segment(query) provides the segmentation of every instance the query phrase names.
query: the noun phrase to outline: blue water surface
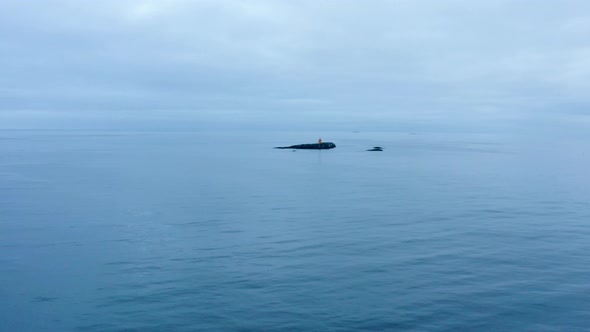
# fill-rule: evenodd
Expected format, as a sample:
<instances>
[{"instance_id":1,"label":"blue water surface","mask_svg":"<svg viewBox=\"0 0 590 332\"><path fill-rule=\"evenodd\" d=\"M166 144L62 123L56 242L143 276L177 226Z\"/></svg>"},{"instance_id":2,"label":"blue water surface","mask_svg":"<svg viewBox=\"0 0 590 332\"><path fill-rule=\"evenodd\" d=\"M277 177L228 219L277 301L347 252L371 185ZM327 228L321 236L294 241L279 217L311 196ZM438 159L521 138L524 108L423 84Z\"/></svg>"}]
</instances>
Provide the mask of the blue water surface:
<instances>
[{"instance_id":1,"label":"blue water surface","mask_svg":"<svg viewBox=\"0 0 590 332\"><path fill-rule=\"evenodd\" d=\"M381 132L323 132L323 140L337 143L336 150L276 150L271 147L314 142L319 134L307 132L209 131L142 131L4 130L0 132L0 331L590 331L590 142L582 138L500 134ZM372 146L384 146L384 152L366 152Z\"/></svg>"}]
</instances>

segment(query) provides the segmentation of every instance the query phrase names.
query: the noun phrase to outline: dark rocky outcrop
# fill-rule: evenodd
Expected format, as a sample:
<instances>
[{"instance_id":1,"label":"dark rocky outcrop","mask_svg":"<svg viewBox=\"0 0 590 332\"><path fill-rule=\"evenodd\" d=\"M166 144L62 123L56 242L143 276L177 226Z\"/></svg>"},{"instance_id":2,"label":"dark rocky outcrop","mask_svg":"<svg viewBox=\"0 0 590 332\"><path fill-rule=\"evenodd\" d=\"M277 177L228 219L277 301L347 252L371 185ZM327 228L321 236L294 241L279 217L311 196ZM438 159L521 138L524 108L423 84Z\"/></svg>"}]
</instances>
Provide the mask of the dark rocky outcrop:
<instances>
[{"instance_id":1,"label":"dark rocky outcrop","mask_svg":"<svg viewBox=\"0 0 590 332\"><path fill-rule=\"evenodd\" d=\"M326 149L331 149L336 147L335 143L329 142L322 142L324 143L303 144L295 145L284 147L275 147L275 149L319 149L317 150Z\"/></svg>"},{"instance_id":2,"label":"dark rocky outcrop","mask_svg":"<svg viewBox=\"0 0 590 332\"><path fill-rule=\"evenodd\" d=\"M366 150L368 151L383 151L383 148L378 146L374 147L371 149Z\"/></svg>"}]
</instances>

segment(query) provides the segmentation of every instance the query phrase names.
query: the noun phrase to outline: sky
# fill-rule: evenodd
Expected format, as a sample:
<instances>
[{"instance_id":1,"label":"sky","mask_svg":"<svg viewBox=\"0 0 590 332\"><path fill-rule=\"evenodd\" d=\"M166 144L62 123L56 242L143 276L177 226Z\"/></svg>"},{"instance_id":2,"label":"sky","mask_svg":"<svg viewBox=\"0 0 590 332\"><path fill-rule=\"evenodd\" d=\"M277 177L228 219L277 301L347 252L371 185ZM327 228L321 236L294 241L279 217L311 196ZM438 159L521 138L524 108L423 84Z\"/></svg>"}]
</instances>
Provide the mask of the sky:
<instances>
[{"instance_id":1,"label":"sky","mask_svg":"<svg viewBox=\"0 0 590 332\"><path fill-rule=\"evenodd\" d=\"M589 124L590 82L590 1L498 0L239 0L0 0L0 128L59 128L94 123L97 128L125 124L151 124L190 123L196 127L226 122L244 126L284 123L304 123L311 118L323 123L378 123L384 126L400 123L462 123L466 125L552 124L559 123L577 126Z\"/></svg>"}]
</instances>

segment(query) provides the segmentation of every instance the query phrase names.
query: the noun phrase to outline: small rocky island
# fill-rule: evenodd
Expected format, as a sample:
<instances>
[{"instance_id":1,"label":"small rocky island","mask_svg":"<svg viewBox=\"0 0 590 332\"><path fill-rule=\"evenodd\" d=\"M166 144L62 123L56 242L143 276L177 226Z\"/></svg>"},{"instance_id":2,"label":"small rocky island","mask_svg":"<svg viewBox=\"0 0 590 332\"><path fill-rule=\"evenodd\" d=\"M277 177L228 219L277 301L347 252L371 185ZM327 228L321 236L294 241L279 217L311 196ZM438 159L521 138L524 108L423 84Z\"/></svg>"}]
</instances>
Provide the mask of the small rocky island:
<instances>
[{"instance_id":1,"label":"small rocky island","mask_svg":"<svg viewBox=\"0 0 590 332\"><path fill-rule=\"evenodd\" d=\"M324 149L331 149L336 147L335 143L329 142L321 142L323 143L302 144L295 145L283 147L275 147L275 149L315 149L319 150Z\"/></svg>"}]
</instances>

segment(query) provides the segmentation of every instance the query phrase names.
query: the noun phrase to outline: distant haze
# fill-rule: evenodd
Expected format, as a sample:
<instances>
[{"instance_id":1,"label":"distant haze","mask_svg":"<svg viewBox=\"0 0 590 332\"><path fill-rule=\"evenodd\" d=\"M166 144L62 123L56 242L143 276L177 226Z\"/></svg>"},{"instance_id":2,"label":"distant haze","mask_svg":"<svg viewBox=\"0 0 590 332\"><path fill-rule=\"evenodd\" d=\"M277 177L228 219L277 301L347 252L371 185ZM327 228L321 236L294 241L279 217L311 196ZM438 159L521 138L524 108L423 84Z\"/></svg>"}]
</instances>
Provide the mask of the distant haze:
<instances>
[{"instance_id":1,"label":"distant haze","mask_svg":"<svg viewBox=\"0 0 590 332\"><path fill-rule=\"evenodd\" d=\"M505 127L545 127L582 128L589 123L590 83L590 1L416 0L376 1L224 1L142 0L66 1L1 0L0 9L0 129L59 128L208 128L217 126L286 128L293 126L329 129L331 124L353 129L424 126Z\"/></svg>"}]
</instances>

